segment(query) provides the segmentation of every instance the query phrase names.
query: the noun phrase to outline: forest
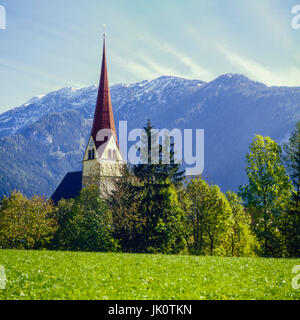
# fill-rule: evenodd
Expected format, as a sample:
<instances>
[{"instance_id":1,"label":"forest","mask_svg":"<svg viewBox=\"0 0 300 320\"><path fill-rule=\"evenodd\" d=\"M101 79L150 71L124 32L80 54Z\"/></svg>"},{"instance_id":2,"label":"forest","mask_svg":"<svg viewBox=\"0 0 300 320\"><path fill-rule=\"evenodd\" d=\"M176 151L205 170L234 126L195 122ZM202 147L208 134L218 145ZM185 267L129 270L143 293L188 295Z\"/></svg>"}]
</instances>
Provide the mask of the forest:
<instances>
[{"instance_id":1,"label":"forest","mask_svg":"<svg viewBox=\"0 0 300 320\"><path fill-rule=\"evenodd\" d=\"M0 205L0 249L45 249L50 250L180 254L241 257L242 256L275 257L293 258L300 256L300 121L293 130L288 141L280 145L269 137L255 136L246 155L245 168L248 179L248 183L239 187L239 192L228 191L224 194L217 185L211 184L202 177L186 177L179 164L174 164L174 143L170 149L170 164L151 163L151 124L149 120L145 128L148 138L145 143L149 144L146 163L129 166L124 166L122 177L111 178L112 188L104 195L99 192L99 187L96 182L81 190L80 194L76 199L60 200L56 207L51 200L36 196L29 199L17 191L11 192L9 197L3 196ZM157 144L160 155L163 147Z\"/></svg>"}]
</instances>

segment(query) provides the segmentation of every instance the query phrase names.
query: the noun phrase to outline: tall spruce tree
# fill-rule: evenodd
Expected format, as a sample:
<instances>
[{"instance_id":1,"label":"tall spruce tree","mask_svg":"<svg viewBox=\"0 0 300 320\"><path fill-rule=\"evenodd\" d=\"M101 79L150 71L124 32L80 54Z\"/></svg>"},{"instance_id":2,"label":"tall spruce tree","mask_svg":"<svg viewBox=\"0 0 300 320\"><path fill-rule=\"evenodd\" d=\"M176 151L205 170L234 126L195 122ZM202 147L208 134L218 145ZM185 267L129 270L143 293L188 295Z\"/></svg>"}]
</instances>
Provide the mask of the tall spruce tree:
<instances>
[{"instance_id":1,"label":"tall spruce tree","mask_svg":"<svg viewBox=\"0 0 300 320\"><path fill-rule=\"evenodd\" d=\"M144 129L146 134L141 140L141 151L140 149L142 163L134 166L133 169L135 175L139 178L144 181L146 179L148 185L162 183L164 186L171 183L176 184L182 182L185 171L180 169L180 164L175 163L175 159L174 142L171 141L169 151L167 151L168 147L159 143L157 143L158 139L157 135L153 130L150 120L148 120L147 125ZM165 164L163 162L163 153L167 153L165 152L169 152L170 162ZM155 157L156 154L159 157Z\"/></svg>"},{"instance_id":2,"label":"tall spruce tree","mask_svg":"<svg viewBox=\"0 0 300 320\"><path fill-rule=\"evenodd\" d=\"M296 125L295 129L292 133L288 142L282 146L284 151L283 159L293 184L295 188L295 192L293 193L290 205L288 209L283 216L281 220L281 224L280 228L283 235L283 242L286 248L286 255L293 257L300 257L300 120Z\"/></svg>"},{"instance_id":3,"label":"tall spruce tree","mask_svg":"<svg viewBox=\"0 0 300 320\"><path fill-rule=\"evenodd\" d=\"M283 147L284 151L284 155L283 158L287 168L288 172L289 173L294 186L295 186L296 192L295 198L294 198L296 206L296 209L298 209L300 205L300 121L299 121L296 126L295 130L293 131L289 140L288 143L284 144Z\"/></svg>"},{"instance_id":4,"label":"tall spruce tree","mask_svg":"<svg viewBox=\"0 0 300 320\"><path fill-rule=\"evenodd\" d=\"M141 184L136 187L143 195L139 210L146 221L145 225L144 236L145 243L144 244L146 251L150 248L154 250L160 250L164 243L164 247L168 241L166 238L166 230L169 228L161 227L167 225L169 220L169 215L176 215L176 209L166 203L170 197L170 192L166 191L174 184L178 184L183 178L184 171L180 171L180 165L174 163L174 144L171 144L170 156L171 164L162 164L162 158L163 146L159 143L156 135L152 130L152 126L149 119L147 125L144 129L146 134L141 140L141 145L140 150L142 163L133 166L133 171L135 175L139 180ZM167 235L172 236L168 230ZM176 220L175 217L172 221Z\"/></svg>"}]
</instances>

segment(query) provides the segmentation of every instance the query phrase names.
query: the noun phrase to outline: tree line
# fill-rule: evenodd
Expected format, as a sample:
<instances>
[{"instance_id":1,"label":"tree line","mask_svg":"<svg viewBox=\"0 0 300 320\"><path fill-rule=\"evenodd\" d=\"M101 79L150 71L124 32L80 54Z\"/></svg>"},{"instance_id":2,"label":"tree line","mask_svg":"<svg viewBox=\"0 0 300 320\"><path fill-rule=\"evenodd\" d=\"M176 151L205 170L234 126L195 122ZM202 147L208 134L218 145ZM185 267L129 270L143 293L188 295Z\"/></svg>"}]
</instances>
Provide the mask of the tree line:
<instances>
[{"instance_id":1,"label":"tree line","mask_svg":"<svg viewBox=\"0 0 300 320\"><path fill-rule=\"evenodd\" d=\"M211 185L201 177L184 178L184 172L174 160L174 144L170 145L170 164L162 164L162 144L151 146L151 124L149 120L145 128L146 136L144 143L148 148L143 163L129 167L124 165L122 177L111 178L111 187L104 196L99 193L99 186L92 184L82 190L76 199L62 200L55 207L51 201L36 196L30 199L17 192L13 192L9 197L3 197L0 204L0 248L69 250L92 251L112 251L146 253L189 254L202 255L237 256L292 257L300 257L300 121L296 126L289 139L282 147L269 137L255 136L246 155L246 173L248 177L248 184L240 186L238 194L230 191L224 194L217 185ZM151 148L157 148L159 155L159 161L153 164L151 160Z\"/></svg>"}]
</instances>

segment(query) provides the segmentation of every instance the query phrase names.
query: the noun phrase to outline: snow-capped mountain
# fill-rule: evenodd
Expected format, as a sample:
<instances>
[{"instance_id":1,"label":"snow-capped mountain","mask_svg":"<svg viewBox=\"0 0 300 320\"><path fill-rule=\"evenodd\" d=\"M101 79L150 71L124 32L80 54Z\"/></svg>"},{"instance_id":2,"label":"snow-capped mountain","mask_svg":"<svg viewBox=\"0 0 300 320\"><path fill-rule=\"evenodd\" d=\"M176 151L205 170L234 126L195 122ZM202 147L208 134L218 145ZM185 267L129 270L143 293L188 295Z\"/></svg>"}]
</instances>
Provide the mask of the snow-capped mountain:
<instances>
[{"instance_id":1,"label":"snow-capped mountain","mask_svg":"<svg viewBox=\"0 0 300 320\"><path fill-rule=\"evenodd\" d=\"M34 123L43 117L51 113L58 112L64 112L70 110L79 110L87 118L92 118L93 116L98 87L94 86L78 89L70 87L63 88L59 90L51 92L49 94L33 98L21 106L6 112L0 115L0 137L8 136L17 133L23 128ZM144 81L130 85L124 84L115 85L111 87L112 102L114 107L114 113L122 109L123 116L128 115L134 111L139 112L138 105L141 104L153 113L159 106L173 103L182 96L192 92L204 83L197 80L193 81L175 77L163 77L150 81Z\"/></svg>"},{"instance_id":2,"label":"snow-capped mountain","mask_svg":"<svg viewBox=\"0 0 300 320\"><path fill-rule=\"evenodd\" d=\"M255 134L267 135L279 142L287 138L289 133L300 119L300 87L272 87L250 80L242 75L227 74L207 83L197 80L189 80L166 76L150 81L144 81L133 84L121 84L110 87L117 128L119 120L128 120L128 128L142 128L150 117L153 126L160 129L165 128L193 129L200 128L205 130L205 165L204 176L211 182L220 185L224 191L231 189L235 190L246 181L244 170L245 155ZM29 196L36 194L50 196L60 181L67 172L81 169L81 161L90 131L96 101L97 87L91 86L86 88L76 89L68 87L30 100L21 106L0 115L0 196L14 189L20 190Z\"/></svg>"}]
</instances>

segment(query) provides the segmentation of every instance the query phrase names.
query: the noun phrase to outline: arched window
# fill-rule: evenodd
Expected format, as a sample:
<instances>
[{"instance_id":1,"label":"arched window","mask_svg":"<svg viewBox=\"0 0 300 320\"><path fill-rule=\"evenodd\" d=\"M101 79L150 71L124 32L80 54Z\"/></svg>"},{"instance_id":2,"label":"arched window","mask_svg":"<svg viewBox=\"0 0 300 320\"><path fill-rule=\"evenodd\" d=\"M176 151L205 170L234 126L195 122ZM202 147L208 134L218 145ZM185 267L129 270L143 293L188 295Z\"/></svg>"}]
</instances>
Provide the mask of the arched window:
<instances>
[{"instance_id":1,"label":"arched window","mask_svg":"<svg viewBox=\"0 0 300 320\"><path fill-rule=\"evenodd\" d=\"M108 158L111 159L112 157L112 153L110 148L108 151Z\"/></svg>"},{"instance_id":2,"label":"arched window","mask_svg":"<svg viewBox=\"0 0 300 320\"><path fill-rule=\"evenodd\" d=\"M117 154L116 150L113 150L113 159L116 160L117 158Z\"/></svg>"},{"instance_id":3,"label":"arched window","mask_svg":"<svg viewBox=\"0 0 300 320\"><path fill-rule=\"evenodd\" d=\"M88 154L88 160L95 159L95 150L94 149L90 150L92 149L89 149Z\"/></svg>"}]
</instances>

